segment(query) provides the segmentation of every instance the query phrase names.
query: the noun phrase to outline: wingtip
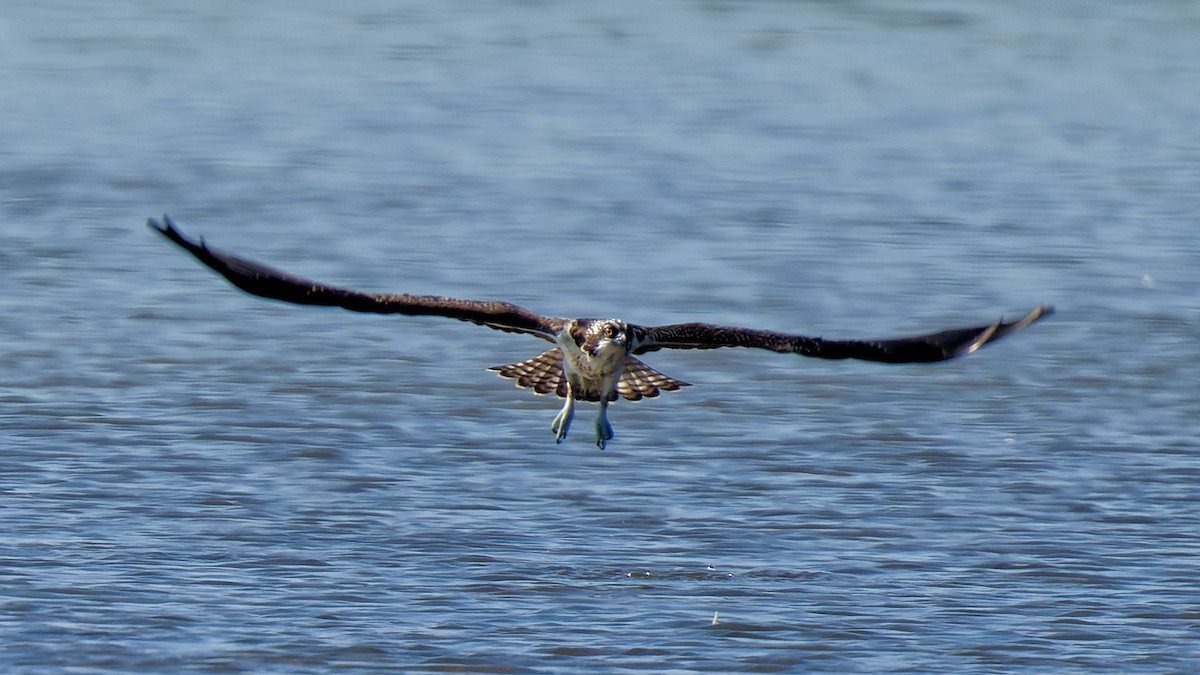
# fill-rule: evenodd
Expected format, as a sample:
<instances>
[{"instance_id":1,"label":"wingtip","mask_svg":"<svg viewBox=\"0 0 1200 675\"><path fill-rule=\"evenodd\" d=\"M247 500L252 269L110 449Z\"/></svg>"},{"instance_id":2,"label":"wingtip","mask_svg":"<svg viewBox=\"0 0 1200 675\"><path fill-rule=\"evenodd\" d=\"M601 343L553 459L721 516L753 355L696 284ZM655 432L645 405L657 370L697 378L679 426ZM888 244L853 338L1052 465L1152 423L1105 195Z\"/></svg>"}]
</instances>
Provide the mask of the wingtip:
<instances>
[{"instance_id":1,"label":"wingtip","mask_svg":"<svg viewBox=\"0 0 1200 675\"><path fill-rule=\"evenodd\" d=\"M1019 328L1023 328L1044 317L1049 316L1055 313L1055 308L1051 305L1043 304L1037 306L1022 318L1014 322L1014 329Z\"/></svg>"},{"instance_id":2,"label":"wingtip","mask_svg":"<svg viewBox=\"0 0 1200 675\"><path fill-rule=\"evenodd\" d=\"M209 251L203 236L197 237L193 240L183 233L176 225L169 215L164 214L161 221L151 217L146 221L149 227L175 243L194 252Z\"/></svg>"},{"instance_id":3,"label":"wingtip","mask_svg":"<svg viewBox=\"0 0 1200 675\"><path fill-rule=\"evenodd\" d=\"M161 221L153 217L148 218L146 222L147 226L167 236L181 235L171 218L167 214L163 214Z\"/></svg>"},{"instance_id":4,"label":"wingtip","mask_svg":"<svg viewBox=\"0 0 1200 675\"><path fill-rule=\"evenodd\" d=\"M997 333L1003 324L1003 317L1001 319L991 324L972 341L962 353L964 355L972 354L992 340L996 337Z\"/></svg>"},{"instance_id":5,"label":"wingtip","mask_svg":"<svg viewBox=\"0 0 1200 675\"><path fill-rule=\"evenodd\" d=\"M989 343L999 339L1010 333L1024 328L1044 317L1054 314L1054 307L1044 304L1037 306L1020 318L1011 322L1006 322L1003 317L984 328L968 343L953 354L955 356L962 356L972 354Z\"/></svg>"}]
</instances>

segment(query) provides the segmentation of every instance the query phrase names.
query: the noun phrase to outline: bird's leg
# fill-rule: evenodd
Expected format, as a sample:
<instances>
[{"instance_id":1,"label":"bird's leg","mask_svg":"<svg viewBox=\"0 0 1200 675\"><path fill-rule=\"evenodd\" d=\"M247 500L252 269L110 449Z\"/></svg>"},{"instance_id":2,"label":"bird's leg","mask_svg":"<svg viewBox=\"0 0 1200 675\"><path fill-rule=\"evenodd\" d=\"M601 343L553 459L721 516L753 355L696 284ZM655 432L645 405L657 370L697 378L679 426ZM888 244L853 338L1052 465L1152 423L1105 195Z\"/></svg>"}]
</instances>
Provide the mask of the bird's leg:
<instances>
[{"instance_id":1,"label":"bird's leg","mask_svg":"<svg viewBox=\"0 0 1200 675\"><path fill-rule=\"evenodd\" d=\"M552 422L551 429L556 435L556 443L560 443L566 438L574 413L574 398L569 386L564 405Z\"/></svg>"},{"instance_id":2,"label":"bird's leg","mask_svg":"<svg viewBox=\"0 0 1200 675\"><path fill-rule=\"evenodd\" d=\"M606 442L614 437L614 431L612 425L608 422L607 414L608 400L601 400L599 403L599 410L595 421L596 441L597 446L602 450L606 447Z\"/></svg>"}]
</instances>

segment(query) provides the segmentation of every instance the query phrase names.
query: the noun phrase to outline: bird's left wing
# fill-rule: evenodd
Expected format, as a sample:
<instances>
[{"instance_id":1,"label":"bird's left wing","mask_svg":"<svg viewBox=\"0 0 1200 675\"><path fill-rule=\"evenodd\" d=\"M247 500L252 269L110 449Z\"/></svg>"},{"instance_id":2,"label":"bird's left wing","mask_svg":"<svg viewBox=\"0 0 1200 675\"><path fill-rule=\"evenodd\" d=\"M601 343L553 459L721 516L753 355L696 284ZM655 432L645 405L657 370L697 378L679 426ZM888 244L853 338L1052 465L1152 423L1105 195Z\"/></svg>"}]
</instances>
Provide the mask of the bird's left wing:
<instances>
[{"instance_id":1,"label":"bird's left wing","mask_svg":"<svg viewBox=\"0 0 1200 675\"><path fill-rule=\"evenodd\" d=\"M502 331L533 334L551 342L563 323L562 319L544 317L514 304L498 301L479 301L437 296L366 292L336 287L294 276L263 264L210 247L202 240L192 240L179 231L167 216L160 222L151 218L147 224L247 293L290 303L341 307L352 311L373 313L441 316L475 323Z\"/></svg>"},{"instance_id":2,"label":"bird's left wing","mask_svg":"<svg viewBox=\"0 0 1200 675\"><path fill-rule=\"evenodd\" d=\"M855 359L891 363L937 362L972 353L987 344L1024 327L1053 312L1053 307L1042 305L1016 320L1006 322L1002 319L990 324L906 337L871 340L828 340L824 338L702 323L684 323L643 328L634 350L635 354L664 349L708 349L730 347L755 348L827 359Z\"/></svg>"}]
</instances>

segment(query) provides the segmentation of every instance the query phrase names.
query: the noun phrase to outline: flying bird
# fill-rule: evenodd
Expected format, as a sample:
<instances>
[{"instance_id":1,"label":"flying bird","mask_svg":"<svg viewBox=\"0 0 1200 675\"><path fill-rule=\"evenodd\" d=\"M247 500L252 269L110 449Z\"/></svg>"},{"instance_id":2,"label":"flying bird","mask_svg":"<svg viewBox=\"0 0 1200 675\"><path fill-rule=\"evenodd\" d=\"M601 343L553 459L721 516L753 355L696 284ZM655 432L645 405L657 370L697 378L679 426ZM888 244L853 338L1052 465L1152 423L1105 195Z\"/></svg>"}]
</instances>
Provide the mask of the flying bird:
<instances>
[{"instance_id":1,"label":"flying bird","mask_svg":"<svg viewBox=\"0 0 1200 675\"><path fill-rule=\"evenodd\" d=\"M546 317L509 302L468 300L441 296L367 292L342 288L305 279L207 245L204 240L187 238L165 214L161 222L150 218L147 224L248 294L297 304L335 306L358 312L447 317L477 324L501 331L533 335L555 346L526 361L489 368L538 394L553 394L565 400L550 428L559 444L567 437L578 400L599 403L594 425L595 441L602 450L615 434L608 418L608 405L618 399L637 400L686 387L689 383L661 374L636 357L663 349L753 348L827 359L856 359L888 363L938 362L973 353L985 345L1053 313L1051 306L1039 305L1019 319L907 337L869 340L834 340L787 333L693 322L645 327L616 319Z\"/></svg>"}]
</instances>

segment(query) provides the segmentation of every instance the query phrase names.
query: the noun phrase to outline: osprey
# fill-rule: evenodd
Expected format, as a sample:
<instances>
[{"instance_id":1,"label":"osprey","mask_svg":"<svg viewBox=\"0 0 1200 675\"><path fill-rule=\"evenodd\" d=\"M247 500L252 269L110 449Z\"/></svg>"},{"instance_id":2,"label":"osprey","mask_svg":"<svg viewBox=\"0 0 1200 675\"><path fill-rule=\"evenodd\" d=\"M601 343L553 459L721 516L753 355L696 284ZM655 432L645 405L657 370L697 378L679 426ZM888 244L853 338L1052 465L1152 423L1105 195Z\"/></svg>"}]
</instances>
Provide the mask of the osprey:
<instances>
[{"instance_id":1,"label":"osprey","mask_svg":"<svg viewBox=\"0 0 1200 675\"><path fill-rule=\"evenodd\" d=\"M151 217L147 224L244 291L257 296L299 304L341 307L352 311L389 314L442 316L466 321L502 331L534 335L556 346L526 361L489 368L538 394L552 393L566 400L550 426L558 443L565 440L573 418L576 401L597 402L599 410L594 425L596 443L602 450L615 434L606 414L608 405L619 398L638 400L691 385L660 373L635 357L659 349L704 349L746 347L827 359L857 359L889 363L937 362L972 353L979 348L1052 313L1052 307L1041 305L1015 321L998 320L986 325L899 338L871 340L829 340L817 337L696 322L644 327L616 319L545 317L517 305L500 301L479 301L437 296L365 292L332 286L297 277L260 263L209 247L203 240L188 239L166 215L161 223Z\"/></svg>"}]
</instances>

